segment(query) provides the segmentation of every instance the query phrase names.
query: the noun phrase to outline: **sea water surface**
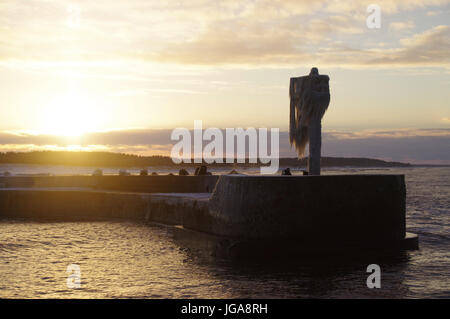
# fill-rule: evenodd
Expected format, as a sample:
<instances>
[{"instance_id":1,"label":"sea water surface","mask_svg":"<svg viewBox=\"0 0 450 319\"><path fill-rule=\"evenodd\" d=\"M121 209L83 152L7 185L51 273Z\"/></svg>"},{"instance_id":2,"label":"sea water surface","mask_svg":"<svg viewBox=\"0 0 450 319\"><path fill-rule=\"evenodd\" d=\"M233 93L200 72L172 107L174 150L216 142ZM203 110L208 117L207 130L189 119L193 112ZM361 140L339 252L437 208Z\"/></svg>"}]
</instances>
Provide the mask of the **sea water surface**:
<instances>
[{"instance_id":1,"label":"sea water surface","mask_svg":"<svg viewBox=\"0 0 450 319\"><path fill-rule=\"evenodd\" d=\"M407 230L420 235L420 249L388 258L368 257L363 260L338 259L326 256L319 261L303 260L294 262L273 260L262 262L245 263L216 260L195 254L174 237L170 229L138 223L113 221L93 222L42 223L19 220L0 220L0 298L312 298L450 298L450 292L450 167L435 168L347 169L327 170L323 174L405 174L407 187ZM367 266L374 263L381 266L381 289L367 289ZM17 174L25 172L60 174L62 168L32 168L24 166L20 170L16 166L5 169ZM72 264L78 265L80 270L80 288L69 288L67 267Z\"/></svg>"}]
</instances>

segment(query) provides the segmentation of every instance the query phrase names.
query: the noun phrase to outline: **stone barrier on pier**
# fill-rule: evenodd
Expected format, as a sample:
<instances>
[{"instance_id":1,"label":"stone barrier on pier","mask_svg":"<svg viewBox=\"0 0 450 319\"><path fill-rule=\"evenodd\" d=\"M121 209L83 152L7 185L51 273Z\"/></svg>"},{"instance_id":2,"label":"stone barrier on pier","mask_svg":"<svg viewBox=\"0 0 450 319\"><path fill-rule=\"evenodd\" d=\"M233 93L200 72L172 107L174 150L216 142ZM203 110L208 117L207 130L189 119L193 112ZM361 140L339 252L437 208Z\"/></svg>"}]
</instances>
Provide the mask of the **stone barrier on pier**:
<instances>
[{"instance_id":1,"label":"stone barrier on pier","mask_svg":"<svg viewBox=\"0 0 450 319\"><path fill-rule=\"evenodd\" d=\"M146 176L122 176L107 175L103 176L16 176L0 177L0 184L2 188L37 188L60 187L77 187L134 192L149 193L196 193L211 192L218 180L219 176L184 176L168 175Z\"/></svg>"}]
</instances>

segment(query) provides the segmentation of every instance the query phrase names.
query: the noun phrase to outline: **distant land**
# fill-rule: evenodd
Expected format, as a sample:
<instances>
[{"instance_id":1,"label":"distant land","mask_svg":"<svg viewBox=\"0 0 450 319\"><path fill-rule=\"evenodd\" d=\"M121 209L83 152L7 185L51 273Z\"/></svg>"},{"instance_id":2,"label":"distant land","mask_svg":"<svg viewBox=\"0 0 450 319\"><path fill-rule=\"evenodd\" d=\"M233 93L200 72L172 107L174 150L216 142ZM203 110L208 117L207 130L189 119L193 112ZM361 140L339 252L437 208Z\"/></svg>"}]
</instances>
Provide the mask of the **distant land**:
<instances>
[{"instance_id":1,"label":"distant land","mask_svg":"<svg viewBox=\"0 0 450 319\"><path fill-rule=\"evenodd\" d=\"M12 152L0 153L0 164L21 164L44 165L86 166L93 167L118 167L129 168L134 167L138 168L163 166L168 167L174 166L185 167L199 166L199 163L190 163L174 164L169 156L142 156L129 154L106 152L85 152L63 151L33 151L31 152ZM322 157L321 162L322 167L341 167L345 166L360 167L412 167L411 163L390 162L377 159L363 158ZM287 158L280 158L280 167L306 167L307 159ZM246 167L259 166L262 164L246 163L216 163L205 165L217 167Z\"/></svg>"}]
</instances>

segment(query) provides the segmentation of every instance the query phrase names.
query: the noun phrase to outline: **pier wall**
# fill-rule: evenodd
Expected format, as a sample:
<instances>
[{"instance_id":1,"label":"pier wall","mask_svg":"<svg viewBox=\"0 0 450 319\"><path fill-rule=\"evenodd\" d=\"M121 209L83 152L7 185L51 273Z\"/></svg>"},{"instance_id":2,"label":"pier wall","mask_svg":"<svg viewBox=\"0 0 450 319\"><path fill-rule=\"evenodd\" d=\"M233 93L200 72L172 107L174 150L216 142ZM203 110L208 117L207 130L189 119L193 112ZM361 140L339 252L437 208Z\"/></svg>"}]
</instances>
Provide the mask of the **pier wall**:
<instances>
[{"instance_id":1,"label":"pier wall","mask_svg":"<svg viewBox=\"0 0 450 319\"><path fill-rule=\"evenodd\" d=\"M73 221L101 220L114 218L139 219L144 220L146 214L148 210L148 195L143 195L131 193L109 192L99 192L87 190L78 190L74 189L68 190L34 189L2 189L0 192L0 216L3 218L24 218L32 220Z\"/></svg>"},{"instance_id":2,"label":"pier wall","mask_svg":"<svg viewBox=\"0 0 450 319\"><path fill-rule=\"evenodd\" d=\"M220 176L179 176L175 175L141 176L116 176L106 175L104 176L18 176L0 177L0 188L37 188L60 187L76 187L134 192L149 193L197 193L212 192L219 177Z\"/></svg>"},{"instance_id":3,"label":"pier wall","mask_svg":"<svg viewBox=\"0 0 450 319\"><path fill-rule=\"evenodd\" d=\"M172 225L184 225L185 220L200 213L207 214L209 194L205 193L200 194L192 193L184 195L181 193L175 194L160 194L107 191L99 191L87 189L59 189L43 188L25 189L13 188L5 189L0 189L0 218L25 219L40 221L89 221L115 219L122 219L134 221L146 221Z\"/></svg>"},{"instance_id":4,"label":"pier wall","mask_svg":"<svg viewBox=\"0 0 450 319\"><path fill-rule=\"evenodd\" d=\"M209 213L214 220L213 224L198 225L198 230L211 229L213 233L225 236L254 239L263 238L274 238L327 239L337 238L351 242L362 240L397 240L405 237L405 211L406 189L403 175L334 175L297 177L293 176L251 176L227 175L221 177L211 198Z\"/></svg>"}]
</instances>

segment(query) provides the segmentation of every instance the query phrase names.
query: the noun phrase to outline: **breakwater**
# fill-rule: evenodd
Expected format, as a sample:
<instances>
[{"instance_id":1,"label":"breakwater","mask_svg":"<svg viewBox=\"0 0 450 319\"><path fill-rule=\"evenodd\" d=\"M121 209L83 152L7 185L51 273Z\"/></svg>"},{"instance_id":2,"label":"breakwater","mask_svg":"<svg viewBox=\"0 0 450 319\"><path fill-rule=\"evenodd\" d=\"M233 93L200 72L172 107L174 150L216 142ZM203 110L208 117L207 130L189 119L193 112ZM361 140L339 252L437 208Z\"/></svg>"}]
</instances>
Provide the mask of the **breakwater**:
<instances>
[{"instance_id":1,"label":"breakwater","mask_svg":"<svg viewBox=\"0 0 450 319\"><path fill-rule=\"evenodd\" d=\"M55 188L68 187L84 188L121 191L149 193L191 193L212 192L218 180L219 176L181 176L169 175L147 176L120 176L107 175L103 176L10 176L8 177L0 176L0 188L47 188L51 187Z\"/></svg>"},{"instance_id":2,"label":"breakwater","mask_svg":"<svg viewBox=\"0 0 450 319\"><path fill-rule=\"evenodd\" d=\"M214 237L215 251L228 256L247 256L249 252L260 255L272 254L293 255L300 253L309 253L363 251L369 249L401 249L418 247L418 237L405 232L405 201L406 189L403 175L345 175L323 176L262 176L224 175L219 178L215 176L164 176L40 177L33 180L31 187L25 187L31 180L11 176L0 190L0 217L61 221L100 220L115 218L173 225L177 231L192 231Z\"/></svg>"}]
</instances>

